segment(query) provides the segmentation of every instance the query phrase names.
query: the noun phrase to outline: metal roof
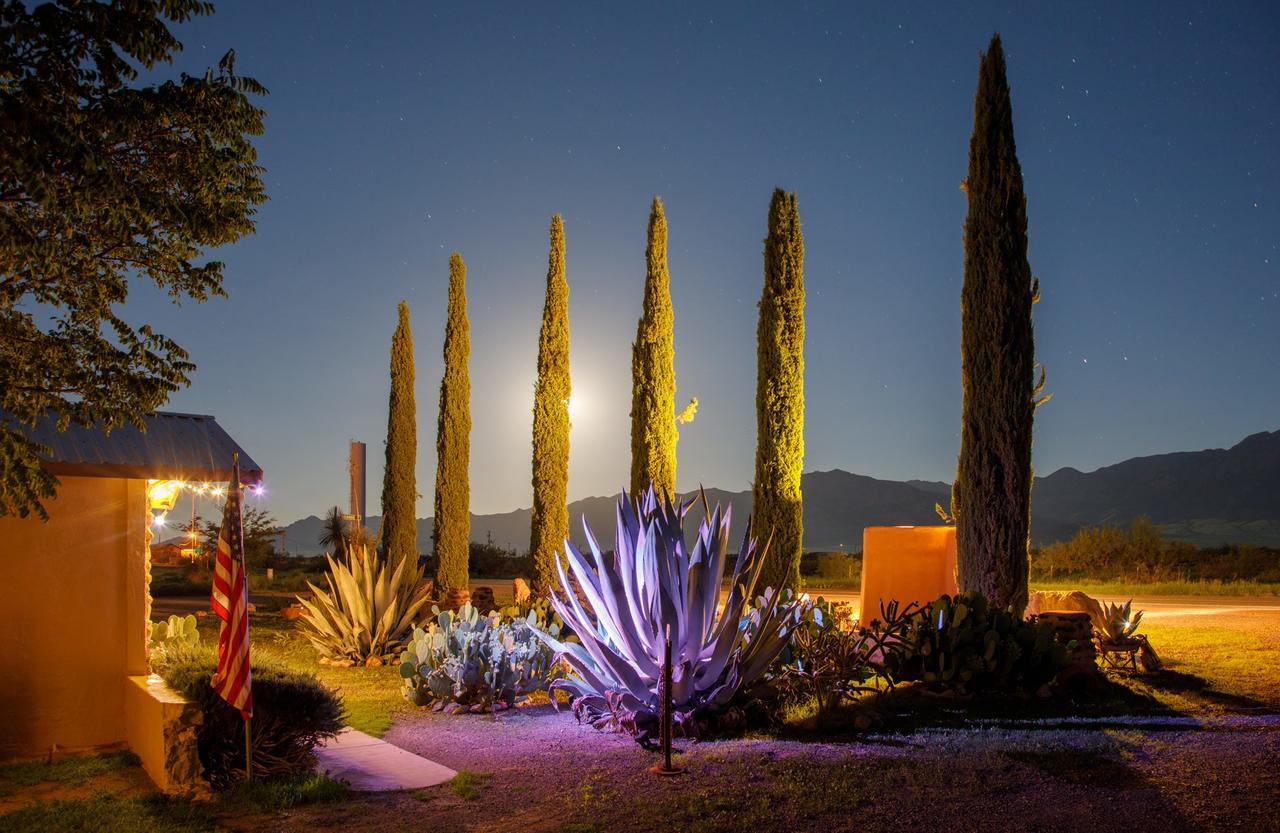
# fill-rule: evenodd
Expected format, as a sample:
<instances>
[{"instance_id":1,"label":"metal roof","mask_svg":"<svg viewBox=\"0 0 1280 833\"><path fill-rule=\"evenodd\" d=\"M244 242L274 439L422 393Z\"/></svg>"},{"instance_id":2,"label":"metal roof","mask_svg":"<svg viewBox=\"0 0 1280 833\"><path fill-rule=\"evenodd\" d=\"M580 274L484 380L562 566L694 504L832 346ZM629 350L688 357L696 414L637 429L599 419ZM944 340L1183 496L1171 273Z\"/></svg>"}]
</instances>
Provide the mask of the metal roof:
<instances>
[{"instance_id":1,"label":"metal roof","mask_svg":"<svg viewBox=\"0 0 1280 833\"><path fill-rule=\"evenodd\" d=\"M43 457L45 468L54 475L225 482L230 480L233 455L239 453L242 483L260 484L263 474L261 467L218 425L213 416L162 412L144 418L145 432L131 425L117 427L108 434L97 428L72 425L64 432L57 432L56 420L48 417L40 419L35 427L13 426L31 440L48 447L52 454Z\"/></svg>"}]
</instances>

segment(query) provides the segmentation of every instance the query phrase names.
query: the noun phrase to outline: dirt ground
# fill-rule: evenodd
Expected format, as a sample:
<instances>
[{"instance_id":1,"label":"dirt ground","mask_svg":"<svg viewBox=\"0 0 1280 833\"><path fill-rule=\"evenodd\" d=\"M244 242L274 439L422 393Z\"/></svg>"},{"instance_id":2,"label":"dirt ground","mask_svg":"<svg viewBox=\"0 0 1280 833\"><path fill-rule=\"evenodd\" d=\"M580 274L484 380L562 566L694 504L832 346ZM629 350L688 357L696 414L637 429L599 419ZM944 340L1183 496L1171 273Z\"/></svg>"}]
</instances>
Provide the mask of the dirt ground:
<instances>
[{"instance_id":1,"label":"dirt ground","mask_svg":"<svg viewBox=\"0 0 1280 833\"><path fill-rule=\"evenodd\" d=\"M1280 669L1280 610L1164 617L1151 629L1175 679L1201 679L1204 685L1168 695L1180 717L1145 720L1122 717L1076 726L1057 721L1011 721L868 735L840 744L753 738L682 746L686 775L665 778L647 772L657 759L624 736L600 733L545 705L492 716L447 717L424 711L400 716L385 739L464 773L467 789L439 789L301 809L270 821L281 829L492 831L580 833L669 829L695 833L749 830L895 831L937 828L959 831L1122 831L1265 830L1280 827Z\"/></svg>"},{"instance_id":2,"label":"dirt ground","mask_svg":"<svg viewBox=\"0 0 1280 833\"><path fill-rule=\"evenodd\" d=\"M315 806L251 822L282 830L340 830L524 831L727 831L754 830L895 831L937 828L960 831L1122 831L1265 830L1280 824L1275 796L1280 794L1280 717L1204 718L1195 726L1094 727L1060 728L994 726L876 735L848 744L749 739L691 745L678 759L688 773L666 778L647 772L657 758L625 738L578 726L571 716L540 706L491 718L416 715L400 722L387 739L468 774L466 798L447 786L417 794L367 798L336 805Z\"/></svg>"},{"instance_id":3,"label":"dirt ground","mask_svg":"<svg viewBox=\"0 0 1280 833\"><path fill-rule=\"evenodd\" d=\"M1065 831L1182 832L1280 830L1280 611L1163 617L1149 632L1170 669L1165 678L1134 685L1166 706L1158 716L1066 717L974 720L964 707L950 723L894 727L842 739L756 737L694 744L681 741L683 775L662 778L647 771L659 758L625 737L578 725L570 714L542 704L487 716L444 716L424 709L397 714L386 740L459 771L454 783L411 794L350 794L336 802L258 812L210 803L209 818L193 829L445 833L592 833L676 830L686 833L787 830L796 831ZM146 790L136 769L93 777L75 785L43 783L0 792L0 830L7 811L37 800L74 799L106 790L134 795ZM173 829L160 821L139 830Z\"/></svg>"}]
</instances>

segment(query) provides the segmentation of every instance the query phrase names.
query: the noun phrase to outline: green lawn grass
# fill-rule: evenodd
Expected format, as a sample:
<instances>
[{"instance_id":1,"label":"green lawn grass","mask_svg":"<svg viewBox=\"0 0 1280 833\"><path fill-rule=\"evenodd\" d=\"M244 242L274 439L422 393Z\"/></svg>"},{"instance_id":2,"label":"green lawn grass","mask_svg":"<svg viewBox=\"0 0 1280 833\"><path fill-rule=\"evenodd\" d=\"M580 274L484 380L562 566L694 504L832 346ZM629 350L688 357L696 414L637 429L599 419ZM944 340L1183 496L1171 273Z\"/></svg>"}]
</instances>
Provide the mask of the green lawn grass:
<instances>
[{"instance_id":1,"label":"green lawn grass","mask_svg":"<svg viewBox=\"0 0 1280 833\"><path fill-rule=\"evenodd\" d=\"M122 751L93 756L78 756L55 763L40 761L20 762L0 767L0 796L12 794L21 788L48 782L59 783L68 786L80 786L100 775L125 767L139 765L139 760L132 752Z\"/></svg>"},{"instance_id":2,"label":"green lawn grass","mask_svg":"<svg viewBox=\"0 0 1280 833\"><path fill-rule=\"evenodd\" d=\"M152 792L140 795L121 795L107 789L95 789L90 795L37 802L0 815L0 833L99 831L103 833L206 833L226 829L221 820L277 812L300 806L346 800L350 791L344 784L319 774L296 779L281 779L238 786L220 795L216 805ZM10 794L13 788L50 782L74 788L113 773L144 781L139 772L128 772L140 768L138 758L130 753L113 753L99 756L72 757L56 763L21 763L0 767L0 794Z\"/></svg>"},{"instance_id":3,"label":"green lawn grass","mask_svg":"<svg viewBox=\"0 0 1280 833\"><path fill-rule=\"evenodd\" d=\"M1234 615L1231 626L1190 624L1191 616L1174 623L1158 621L1143 621L1141 629L1167 666L1165 674L1150 678L1138 676L1130 684L1135 690L1148 692L1175 710L1190 711L1203 710L1233 712L1280 711L1280 630L1269 620L1243 613Z\"/></svg>"},{"instance_id":4,"label":"green lawn grass","mask_svg":"<svg viewBox=\"0 0 1280 833\"><path fill-rule=\"evenodd\" d=\"M250 617L250 636L253 655L273 659L293 669L315 674L320 681L341 694L346 711L346 721L351 727L380 738L391 726L395 716L412 708L402 695L398 670L393 666L343 668L321 665L315 650L302 634L295 621L287 620L277 614L260 613ZM200 620L201 640L211 644L217 641L218 620L210 615Z\"/></svg>"}]
</instances>

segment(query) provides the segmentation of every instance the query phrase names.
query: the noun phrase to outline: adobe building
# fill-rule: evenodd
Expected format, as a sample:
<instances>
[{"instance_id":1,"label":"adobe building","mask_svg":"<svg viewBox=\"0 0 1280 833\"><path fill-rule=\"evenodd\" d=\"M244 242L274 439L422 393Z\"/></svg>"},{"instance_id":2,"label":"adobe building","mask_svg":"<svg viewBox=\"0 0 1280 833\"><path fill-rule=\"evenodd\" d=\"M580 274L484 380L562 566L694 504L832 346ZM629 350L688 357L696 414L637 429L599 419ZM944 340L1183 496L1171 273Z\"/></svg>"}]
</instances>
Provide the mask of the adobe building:
<instances>
[{"instance_id":1,"label":"adobe building","mask_svg":"<svg viewBox=\"0 0 1280 833\"><path fill-rule=\"evenodd\" d=\"M150 673L148 658L151 598L148 590L152 512L170 509L182 482L229 482L233 457L238 453L244 484L261 483L262 470L211 416L159 412L146 419L146 432L127 425L106 434L74 425L59 434L51 420L23 433L51 449L44 466L61 481L55 498L44 502L49 518L0 516L0 760L53 757L62 753L127 747L140 756L147 772L163 789L198 789L199 769L193 735L202 715Z\"/></svg>"}]
</instances>

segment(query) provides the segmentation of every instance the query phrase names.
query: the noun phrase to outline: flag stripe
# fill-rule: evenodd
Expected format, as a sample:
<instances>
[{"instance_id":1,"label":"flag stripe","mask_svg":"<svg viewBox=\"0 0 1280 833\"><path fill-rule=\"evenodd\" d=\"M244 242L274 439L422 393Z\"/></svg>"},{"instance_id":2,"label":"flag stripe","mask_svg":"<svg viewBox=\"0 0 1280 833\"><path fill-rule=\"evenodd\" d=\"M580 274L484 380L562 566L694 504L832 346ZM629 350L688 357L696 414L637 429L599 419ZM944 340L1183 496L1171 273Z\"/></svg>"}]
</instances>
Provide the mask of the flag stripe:
<instances>
[{"instance_id":1,"label":"flag stripe","mask_svg":"<svg viewBox=\"0 0 1280 833\"><path fill-rule=\"evenodd\" d=\"M211 684L218 695L240 711L247 720L252 714L251 675L249 647L247 635L247 584L244 572L244 553L238 461L233 467L233 480L224 509L224 516L216 547L214 580L211 596L211 607L221 620L218 642L218 663Z\"/></svg>"}]
</instances>

